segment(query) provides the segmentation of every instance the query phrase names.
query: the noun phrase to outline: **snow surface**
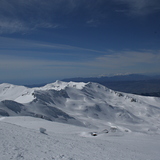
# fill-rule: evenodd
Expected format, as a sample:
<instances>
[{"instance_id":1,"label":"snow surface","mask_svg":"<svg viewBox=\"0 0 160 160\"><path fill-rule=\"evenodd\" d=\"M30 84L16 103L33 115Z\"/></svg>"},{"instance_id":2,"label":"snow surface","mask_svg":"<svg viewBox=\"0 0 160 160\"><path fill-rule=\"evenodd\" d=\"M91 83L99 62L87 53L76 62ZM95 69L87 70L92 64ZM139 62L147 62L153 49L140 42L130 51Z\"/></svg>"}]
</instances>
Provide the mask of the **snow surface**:
<instances>
[{"instance_id":1,"label":"snow surface","mask_svg":"<svg viewBox=\"0 0 160 160\"><path fill-rule=\"evenodd\" d=\"M78 83L74 82L68 82L70 83L59 81L58 80L54 83L48 84L43 87L35 88L28 88L23 86L19 86L6 83L0 84L0 101L5 100L13 100L19 103L28 103L34 100L35 99L33 95L34 91L39 90L52 90L50 89L58 90L58 91L66 88L67 87L74 87L78 89L81 89L87 84L82 82Z\"/></svg>"},{"instance_id":2,"label":"snow surface","mask_svg":"<svg viewBox=\"0 0 160 160\"><path fill-rule=\"evenodd\" d=\"M68 160L136 160L159 160L160 155L159 151L160 145L160 98L152 97L148 97L124 93L111 90L97 83L82 83L57 81L54 83L48 84L42 87L36 88L29 88L22 86L18 86L4 83L0 85L0 140L1 138L0 150L1 160L7 160L12 159L19 160L23 159L32 160L53 159L57 160L61 159ZM42 128L47 130L43 133L39 133Z\"/></svg>"},{"instance_id":3,"label":"snow surface","mask_svg":"<svg viewBox=\"0 0 160 160\"><path fill-rule=\"evenodd\" d=\"M36 118L26 117L8 117L0 120L0 137L1 141L0 150L1 159L6 160L12 159L15 160L136 160L159 160L160 136L158 135L149 135L137 133L129 133L121 134L109 133L111 134L102 133L95 137L91 136L90 132L95 131L84 127L79 127L71 125L48 121ZM46 133L44 134L40 133L39 128L42 127L46 129Z\"/></svg>"},{"instance_id":4,"label":"snow surface","mask_svg":"<svg viewBox=\"0 0 160 160\"><path fill-rule=\"evenodd\" d=\"M43 87L41 87L42 90L53 89L58 90L65 89L67 87L73 87L79 89L83 89L83 87L88 83L80 82L76 83L78 82L71 82L73 81L69 82L65 82L57 80L55 83L48 84Z\"/></svg>"},{"instance_id":5,"label":"snow surface","mask_svg":"<svg viewBox=\"0 0 160 160\"><path fill-rule=\"evenodd\" d=\"M34 98L32 94L34 90L35 89L26 88L28 87L14 85L5 83L1 84L0 85L0 101L5 100L13 100L20 103L26 103L30 102L34 100Z\"/></svg>"}]
</instances>

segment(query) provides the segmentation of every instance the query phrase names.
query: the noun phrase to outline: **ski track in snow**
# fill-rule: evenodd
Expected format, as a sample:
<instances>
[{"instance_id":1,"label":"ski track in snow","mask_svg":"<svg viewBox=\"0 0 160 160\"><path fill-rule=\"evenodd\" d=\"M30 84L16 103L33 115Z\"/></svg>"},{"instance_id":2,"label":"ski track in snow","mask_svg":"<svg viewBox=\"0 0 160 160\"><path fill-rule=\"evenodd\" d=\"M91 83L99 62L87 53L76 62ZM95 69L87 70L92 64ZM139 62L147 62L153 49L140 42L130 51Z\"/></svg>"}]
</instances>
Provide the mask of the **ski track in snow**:
<instances>
[{"instance_id":1,"label":"ski track in snow","mask_svg":"<svg viewBox=\"0 0 160 160\"><path fill-rule=\"evenodd\" d=\"M102 135L95 137L90 136L86 131L85 133L86 128L66 125L59 123L54 123L42 120L38 120L30 117L25 118L25 123L33 121L34 123L34 126L27 127L23 124L23 120L15 117L10 119L7 118L0 121L0 141L1 139L0 151L1 159L4 160L62 160L124 160L159 160L160 152L159 154L160 142L160 136L155 136L139 134L133 134L128 133L123 136ZM45 134L40 133L38 129L32 127L36 126L36 122L39 126L39 124L50 127L50 131ZM62 131L62 127L64 127L64 132L59 132ZM16 124L17 122L22 125L20 126ZM81 134L84 130L83 135ZM16 123L12 125L11 123ZM74 127L74 133L73 129Z\"/></svg>"}]
</instances>

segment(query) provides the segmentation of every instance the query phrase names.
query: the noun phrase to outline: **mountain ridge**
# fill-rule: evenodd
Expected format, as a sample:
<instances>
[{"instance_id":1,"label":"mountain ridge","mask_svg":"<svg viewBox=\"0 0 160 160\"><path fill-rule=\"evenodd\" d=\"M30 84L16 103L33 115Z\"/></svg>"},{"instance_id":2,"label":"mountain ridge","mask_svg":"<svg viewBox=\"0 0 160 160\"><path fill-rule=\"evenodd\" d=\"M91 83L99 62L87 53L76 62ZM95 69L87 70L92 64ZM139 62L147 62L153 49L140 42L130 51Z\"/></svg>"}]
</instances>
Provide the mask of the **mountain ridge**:
<instances>
[{"instance_id":1,"label":"mountain ridge","mask_svg":"<svg viewBox=\"0 0 160 160\"><path fill-rule=\"evenodd\" d=\"M113 124L123 126L127 125L129 130L132 129L132 125L138 126L140 124L145 126L142 130L145 128L150 128L151 124L155 123L157 125L160 112L160 106L159 108L160 98L141 96L119 92L110 89L100 84L91 82L85 83L56 81L55 83L51 83L39 88L29 88L21 86L17 86L6 84L6 86L3 84L0 85L0 116L30 116L58 122L67 123L81 126L92 127L96 127ZM135 130L139 129L135 127Z\"/></svg>"},{"instance_id":2,"label":"mountain ridge","mask_svg":"<svg viewBox=\"0 0 160 160\"><path fill-rule=\"evenodd\" d=\"M121 92L136 94L141 95L151 96L160 97L160 75L152 75L134 74L126 74L124 75L107 76L93 77L84 77L86 78L81 77L73 78L62 79L62 81L68 82L72 81L77 82L86 82L84 83L91 82L100 83L100 84L105 86L108 88ZM35 87L42 87L46 85L48 83L42 83L44 84L26 85L24 86L32 88Z\"/></svg>"}]
</instances>

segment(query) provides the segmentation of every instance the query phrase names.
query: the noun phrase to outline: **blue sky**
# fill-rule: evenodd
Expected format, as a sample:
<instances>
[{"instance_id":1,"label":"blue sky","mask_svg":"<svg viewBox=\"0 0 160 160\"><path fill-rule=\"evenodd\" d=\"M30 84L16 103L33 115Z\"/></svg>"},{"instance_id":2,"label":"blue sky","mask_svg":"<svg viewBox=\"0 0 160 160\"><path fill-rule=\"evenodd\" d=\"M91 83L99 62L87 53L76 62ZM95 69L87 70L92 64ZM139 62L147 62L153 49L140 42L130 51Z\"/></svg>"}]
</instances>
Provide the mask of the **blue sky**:
<instances>
[{"instance_id":1,"label":"blue sky","mask_svg":"<svg viewBox=\"0 0 160 160\"><path fill-rule=\"evenodd\" d=\"M7 82L17 84L30 84L50 82L60 79L72 77L84 77L133 73L149 74L153 73L160 74L160 1L158 0L13 0L1 0L0 5L0 83Z\"/></svg>"}]
</instances>

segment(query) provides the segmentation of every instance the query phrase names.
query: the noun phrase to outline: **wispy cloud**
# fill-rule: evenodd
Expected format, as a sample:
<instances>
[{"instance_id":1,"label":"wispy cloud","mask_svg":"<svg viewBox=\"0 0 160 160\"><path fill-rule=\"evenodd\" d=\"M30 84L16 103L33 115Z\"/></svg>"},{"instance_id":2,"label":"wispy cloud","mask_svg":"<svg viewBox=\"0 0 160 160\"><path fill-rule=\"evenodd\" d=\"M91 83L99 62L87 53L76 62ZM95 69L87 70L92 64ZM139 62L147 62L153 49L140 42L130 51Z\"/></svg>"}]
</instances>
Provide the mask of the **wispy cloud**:
<instances>
[{"instance_id":1,"label":"wispy cloud","mask_svg":"<svg viewBox=\"0 0 160 160\"><path fill-rule=\"evenodd\" d=\"M115 51L114 53L102 56L96 58L97 63L104 65L105 66L112 67L116 68L114 67L125 66L133 66L139 64L151 64L153 65L157 63L158 65L160 61L160 51L154 51L148 50L150 51L145 50L147 51L125 51L117 52Z\"/></svg>"},{"instance_id":2,"label":"wispy cloud","mask_svg":"<svg viewBox=\"0 0 160 160\"><path fill-rule=\"evenodd\" d=\"M76 23L88 24L90 26L94 26L101 23L99 21L104 20L107 9L106 7L108 6L106 1L104 0L98 0L100 1L94 0L87 0L89 1L83 0L40 0L42 1L36 0L16 0L12 1L8 0L4 0L0 1L0 17L1 21L0 25L1 29L1 33L14 32L19 32L26 31L26 29L31 29L31 30L39 28L52 28L63 27L69 24L70 25L74 24L75 19L76 19ZM91 19L94 19L94 23L93 20L91 23Z\"/></svg>"},{"instance_id":3,"label":"wispy cloud","mask_svg":"<svg viewBox=\"0 0 160 160\"><path fill-rule=\"evenodd\" d=\"M29 28L24 24L22 23L24 22L13 20L3 20L1 21L0 22L0 34L5 33L14 33L18 31L18 32L22 32L23 33L27 32Z\"/></svg>"},{"instance_id":4,"label":"wispy cloud","mask_svg":"<svg viewBox=\"0 0 160 160\"><path fill-rule=\"evenodd\" d=\"M26 82L29 80L33 83L42 83L41 79L42 80L50 81L52 80L61 79L67 77L72 77L81 75L83 76L87 76L89 71L91 70L90 68L86 68L86 65L82 62L78 62L66 60L67 61L53 60L54 59L49 60L33 58L29 58L6 55L0 55L0 70L1 78L0 83L8 81L10 81L10 82L15 80L16 82L20 81Z\"/></svg>"},{"instance_id":5,"label":"wispy cloud","mask_svg":"<svg viewBox=\"0 0 160 160\"><path fill-rule=\"evenodd\" d=\"M61 44L49 43L34 41L30 41L19 39L14 38L10 38L0 37L0 47L1 53L2 55L5 50L5 53L12 54L14 51L15 50L22 52L23 50L23 52L27 50L29 53L29 50L32 50L32 55L35 56L34 53L39 52L39 54L42 50L46 50L45 51L44 55L45 54L46 56L47 52L51 52L53 54L57 54L57 50L58 51L60 52L58 54L62 53L65 51L67 51L66 55L73 55L74 52L74 55L78 55L76 53L80 54L79 53L81 52L81 54L85 55L86 53L91 55L94 53L99 53L100 55L105 54L107 54L107 51L93 49L80 47L69 45ZM67 52L71 51L70 52L70 53ZM22 54L23 56L23 53Z\"/></svg>"},{"instance_id":6,"label":"wispy cloud","mask_svg":"<svg viewBox=\"0 0 160 160\"><path fill-rule=\"evenodd\" d=\"M1 80L9 78L14 79L18 78L19 79L23 78L24 79L34 79L43 78L47 77L48 79L57 78L71 77L82 76L97 76L101 74L106 74L113 73L111 74L124 73L144 73L155 72L160 73L160 51L153 51L149 50L141 51L131 51L122 51L120 52L112 51L112 54L108 54L94 58L89 59L85 61L81 60L75 61L71 59L61 60L50 59L50 60L33 57L14 56L8 55L0 55L0 68Z\"/></svg>"},{"instance_id":7,"label":"wispy cloud","mask_svg":"<svg viewBox=\"0 0 160 160\"><path fill-rule=\"evenodd\" d=\"M15 1L7 0L0 0L0 27L1 29L0 34L5 33L25 32L30 30L34 30L40 28L53 28L64 27L68 25L74 25L74 23L80 23L84 25L87 25L91 27L96 27L100 25L108 17L108 13L114 10L121 13L126 13L130 15L146 15L160 10L160 4L159 0L100 0L43 0L13 0Z\"/></svg>"},{"instance_id":8,"label":"wispy cloud","mask_svg":"<svg viewBox=\"0 0 160 160\"><path fill-rule=\"evenodd\" d=\"M131 51L127 50L129 51L122 51L120 52L112 51L112 54L108 54L106 55L100 56L91 61L87 62L88 67L96 67L100 69L101 67L101 70L99 70L104 72L102 73L115 73L113 74L120 73L124 73L128 72L132 73L144 73L155 72L160 73L160 51L144 50L146 51Z\"/></svg>"},{"instance_id":9,"label":"wispy cloud","mask_svg":"<svg viewBox=\"0 0 160 160\"><path fill-rule=\"evenodd\" d=\"M51 54L60 55L60 56L64 54L69 57L70 55L71 57L74 55L80 57L78 56L85 55L91 55L92 60L95 65L97 64L106 66L110 65L111 66L116 66L116 64L120 65L121 66L133 65L136 63L159 63L160 61L160 50L138 50L140 51L126 50L119 51L111 50L99 50L93 49L74 46L70 45L60 44L41 42L35 41L29 41L20 39L10 38L0 37L0 48L1 52L0 55L12 55L16 56L16 54L12 54L15 50L18 54L19 52L22 58L24 53L25 57L28 57L32 58L36 57L37 58L36 54L39 54L44 52L44 55ZM31 56L27 55L26 52L30 53L31 50ZM47 55L46 58L44 59L47 59Z\"/></svg>"},{"instance_id":10,"label":"wispy cloud","mask_svg":"<svg viewBox=\"0 0 160 160\"><path fill-rule=\"evenodd\" d=\"M40 0L42 1L36 0L17 0L13 1L7 0L3 0L1 1L0 2L0 17L1 21L0 22L0 26L1 30L0 33L8 33L23 32L29 30L33 30L39 28L56 28L60 26L58 22L55 17L57 12L60 13L62 12L61 7L62 0L53 0L55 1L49 0Z\"/></svg>"},{"instance_id":11,"label":"wispy cloud","mask_svg":"<svg viewBox=\"0 0 160 160\"><path fill-rule=\"evenodd\" d=\"M160 11L160 4L159 0L113 0L118 4L123 4L127 5L127 8L123 9L125 8L121 9L118 9L115 11L120 12L127 13L131 15L139 15L137 16L141 15L144 16L142 15L147 15L155 12Z\"/></svg>"},{"instance_id":12,"label":"wispy cloud","mask_svg":"<svg viewBox=\"0 0 160 160\"><path fill-rule=\"evenodd\" d=\"M100 23L97 19L93 20L95 19L91 19L87 21L86 24L91 27L98 27Z\"/></svg>"},{"instance_id":13,"label":"wispy cloud","mask_svg":"<svg viewBox=\"0 0 160 160\"><path fill-rule=\"evenodd\" d=\"M102 54L106 54L108 52L104 51L98 50L86 48L78 47L69 45L57 44L51 44L37 43L37 46L47 48L57 49L66 50L70 50L83 51L92 52L93 54L93 52Z\"/></svg>"},{"instance_id":14,"label":"wispy cloud","mask_svg":"<svg viewBox=\"0 0 160 160\"><path fill-rule=\"evenodd\" d=\"M27 57L29 58L19 56L18 58L18 56L4 55L0 55L0 68L3 70L24 70L28 69L28 70L32 69L35 70L40 69L38 70L45 69L51 67L53 69L55 67L64 67L74 65L78 63L74 62L69 62L50 60L44 60L33 58L31 58Z\"/></svg>"}]
</instances>

